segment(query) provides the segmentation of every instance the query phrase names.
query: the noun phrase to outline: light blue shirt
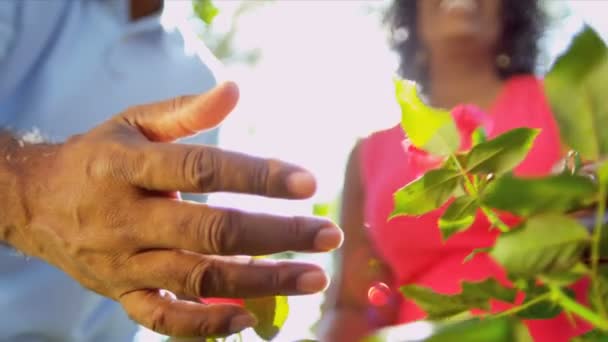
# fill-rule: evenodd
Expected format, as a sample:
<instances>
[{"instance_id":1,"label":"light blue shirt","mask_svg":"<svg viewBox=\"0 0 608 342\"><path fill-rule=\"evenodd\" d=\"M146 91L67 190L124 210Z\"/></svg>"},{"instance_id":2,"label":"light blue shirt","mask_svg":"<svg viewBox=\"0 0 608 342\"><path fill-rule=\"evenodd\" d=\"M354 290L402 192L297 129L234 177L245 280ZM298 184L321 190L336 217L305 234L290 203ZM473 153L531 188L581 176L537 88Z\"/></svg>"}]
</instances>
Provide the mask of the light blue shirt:
<instances>
[{"instance_id":1,"label":"light blue shirt","mask_svg":"<svg viewBox=\"0 0 608 342\"><path fill-rule=\"evenodd\" d=\"M36 127L47 138L60 141L71 135L84 132L132 105L157 101L180 95L204 92L216 84L214 73L197 57L186 57L182 37L177 33L167 33L162 28L158 17L150 17L134 22L128 21L127 0L83 0L79 1L57 0L44 1L32 0L0 0L0 125L18 131L28 131ZM86 290L59 270L39 260L24 257L0 244L0 341L131 341L138 327L128 319L118 304ZM217 130L189 139L190 143L216 144Z\"/></svg>"}]
</instances>

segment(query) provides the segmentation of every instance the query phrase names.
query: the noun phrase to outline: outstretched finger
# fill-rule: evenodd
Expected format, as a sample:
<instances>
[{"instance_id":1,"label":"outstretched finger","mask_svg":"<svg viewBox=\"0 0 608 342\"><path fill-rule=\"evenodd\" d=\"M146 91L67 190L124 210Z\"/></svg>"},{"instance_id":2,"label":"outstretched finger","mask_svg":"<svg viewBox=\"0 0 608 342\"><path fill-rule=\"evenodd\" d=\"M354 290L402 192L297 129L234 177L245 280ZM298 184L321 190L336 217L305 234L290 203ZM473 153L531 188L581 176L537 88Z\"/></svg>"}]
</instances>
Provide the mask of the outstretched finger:
<instances>
[{"instance_id":1,"label":"outstretched finger","mask_svg":"<svg viewBox=\"0 0 608 342\"><path fill-rule=\"evenodd\" d=\"M133 282L137 287L146 288L160 288L167 289L179 295L191 297L208 297L249 298L279 295L302 295L315 293L323 290L328 286L329 280L324 271L316 265L296 262L255 259L248 257L229 257L207 256L176 250L153 250L140 253L130 258L129 265L129 273L139 275Z\"/></svg>"},{"instance_id":2,"label":"outstretched finger","mask_svg":"<svg viewBox=\"0 0 608 342\"><path fill-rule=\"evenodd\" d=\"M281 198L305 198L310 196L315 192L316 184L314 176L300 167L278 160L261 158L208 146L203 146L163 143L150 143L140 147L120 164L127 181L136 186L155 191L177 191L198 193L221 192L229 192L242 193Z\"/></svg>"},{"instance_id":3,"label":"outstretched finger","mask_svg":"<svg viewBox=\"0 0 608 342\"><path fill-rule=\"evenodd\" d=\"M220 124L223 120L234 108L238 102L239 94L238 88L234 82L225 82L203 94L194 96L183 96L157 103L135 106L119 116L118 119L125 121L131 126L138 130L151 141L167 142L193 135L204 130L210 129Z\"/></svg>"},{"instance_id":4,"label":"outstretched finger","mask_svg":"<svg viewBox=\"0 0 608 342\"><path fill-rule=\"evenodd\" d=\"M325 252L339 247L343 239L343 233L336 225L327 219L312 217L281 216L257 213L249 213L234 209L215 208L202 204L165 198L151 198L140 201L137 205L136 210L141 227L135 230L140 233L142 245L149 249L181 249L203 254L220 255L268 255L287 251L308 252Z\"/></svg>"},{"instance_id":5,"label":"outstretched finger","mask_svg":"<svg viewBox=\"0 0 608 342\"><path fill-rule=\"evenodd\" d=\"M237 333L256 324L255 318L244 309L235 305L208 305L175 299L173 295L163 295L162 290L155 289L151 290L137 290L120 296L120 302L131 319L158 333L170 336L183 337L200 337L223 336Z\"/></svg>"}]
</instances>

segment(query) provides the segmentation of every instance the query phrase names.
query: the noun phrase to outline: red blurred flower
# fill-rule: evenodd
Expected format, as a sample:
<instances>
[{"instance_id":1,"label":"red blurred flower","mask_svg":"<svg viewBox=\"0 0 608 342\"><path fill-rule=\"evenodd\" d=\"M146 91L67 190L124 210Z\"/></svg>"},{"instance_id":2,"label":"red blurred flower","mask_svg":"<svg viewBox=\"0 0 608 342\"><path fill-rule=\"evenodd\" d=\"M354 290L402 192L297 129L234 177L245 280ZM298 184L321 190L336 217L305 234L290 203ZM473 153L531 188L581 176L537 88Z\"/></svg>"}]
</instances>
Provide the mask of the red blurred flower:
<instances>
[{"instance_id":1,"label":"red blurred flower","mask_svg":"<svg viewBox=\"0 0 608 342\"><path fill-rule=\"evenodd\" d=\"M487 114L482 111L481 109L473 105L459 105L453 109L451 113L460 134L461 144L459 150L464 151L470 149L472 146L472 135L476 129L483 126L487 131L489 128L489 122Z\"/></svg>"}]
</instances>

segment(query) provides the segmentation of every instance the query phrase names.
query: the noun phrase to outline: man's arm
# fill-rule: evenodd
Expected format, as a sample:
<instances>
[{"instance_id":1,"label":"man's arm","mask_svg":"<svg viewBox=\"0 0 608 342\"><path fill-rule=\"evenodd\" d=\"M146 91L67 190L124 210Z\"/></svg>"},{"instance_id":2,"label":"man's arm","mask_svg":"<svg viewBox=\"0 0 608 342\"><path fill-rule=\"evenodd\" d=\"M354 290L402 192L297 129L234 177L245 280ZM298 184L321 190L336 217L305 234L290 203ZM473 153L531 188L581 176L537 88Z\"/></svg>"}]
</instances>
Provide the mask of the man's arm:
<instances>
[{"instance_id":1,"label":"man's arm","mask_svg":"<svg viewBox=\"0 0 608 342\"><path fill-rule=\"evenodd\" d=\"M2 199L0 201L0 242L8 244L16 238L17 227L24 226L27 219L23 204L19 195L20 192L18 178L15 168L14 163L11 159L15 154L15 150L20 147L18 142L8 130L0 130L0 196Z\"/></svg>"}]
</instances>

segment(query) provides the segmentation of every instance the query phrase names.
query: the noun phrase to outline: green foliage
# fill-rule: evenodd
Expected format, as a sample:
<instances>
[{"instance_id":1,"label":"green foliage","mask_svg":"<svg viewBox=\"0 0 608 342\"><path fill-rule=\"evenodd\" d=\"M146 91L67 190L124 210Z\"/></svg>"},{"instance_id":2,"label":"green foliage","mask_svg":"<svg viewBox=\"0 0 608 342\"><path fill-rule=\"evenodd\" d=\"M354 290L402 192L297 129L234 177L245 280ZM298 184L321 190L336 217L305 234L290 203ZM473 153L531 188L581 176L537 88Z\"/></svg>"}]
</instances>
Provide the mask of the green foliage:
<instances>
[{"instance_id":1,"label":"green foliage","mask_svg":"<svg viewBox=\"0 0 608 342\"><path fill-rule=\"evenodd\" d=\"M603 265L598 269L597 285L597 289L598 293L594 296L590 296L590 304L594 309L599 310L600 306L600 301L604 308L608 306L608 265Z\"/></svg>"},{"instance_id":2,"label":"green foliage","mask_svg":"<svg viewBox=\"0 0 608 342\"><path fill-rule=\"evenodd\" d=\"M197 28L197 35L213 53L223 64L241 64L254 65L262 58L262 52L260 48L243 49L235 45L236 38L240 29L239 25L243 17L251 15L258 9L276 2L273 0L232 0L230 5L226 6L227 2L211 0L192 0L194 13L205 24ZM220 11L218 7L221 7L221 14L229 25L212 25Z\"/></svg>"},{"instance_id":3,"label":"green foliage","mask_svg":"<svg viewBox=\"0 0 608 342\"><path fill-rule=\"evenodd\" d=\"M526 328L522 323L510 318L501 318L499 319L489 319L487 320L473 319L448 325L442 328L427 340L427 342L486 342L490 341L497 342L533 342Z\"/></svg>"},{"instance_id":4,"label":"green foliage","mask_svg":"<svg viewBox=\"0 0 608 342\"><path fill-rule=\"evenodd\" d=\"M440 219L438 224L442 234L443 239L446 240L454 234L467 229L473 224L479 206L476 199L470 196L465 195L457 198L452 202Z\"/></svg>"},{"instance_id":5,"label":"green foliage","mask_svg":"<svg viewBox=\"0 0 608 342\"><path fill-rule=\"evenodd\" d=\"M608 80L608 49L599 35L591 27L585 27L583 31L575 38L567 52L559 58L545 78L545 87L551 106L559 125L561 134L567 145L581 154L584 159L595 160L608 152L608 130L604 129L608 118L608 101L605 100Z\"/></svg>"},{"instance_id":6,"label":"green foliage","mask_svg":"<svg viewBox=\"0 0 608 342\"><path fill-rule=\"evenodd\" d=\"M608 342L608 333L604 332L600 330L596 329L589 332L581 336L579 336L571 340L571 342Z\"/></svg>"},{"instance_id":7,"label":"green foliage","mask_svg":"<svg viewBox=\"0 0 608 342\"><path fill-rule=\"evenodd\" d=\"M313 204L313 215L322 217L326 217L334 222L338 222L340 213L341 201L341 196L337 196L333 201L327 202L317 203Z\"/></svg>"},{"instance_id":8,"label":"green foliage","mask_svg":"<svg viewBox=\"0 0 608 342\"><path fill-rule=\"evenodd\" d=\"M559 315L564 310L556 303L550 300L550 290L545 286L536 286L527 290L525 299L522 305L527 305L532 302L533 304L518 312L516 316L523 319L550 319ZM568 290L568 295L574 298L574 293L570 290Z\"/></svg>"},{"instance_id":9,"label":"green foliage","mask_svg":"<svg viewBox=\"0 0 608 342\"><path fill-rule=\"evenodd\" d=\"M475 130L474 131L471 137L473 146L475 146L479 144L484 143L487 141L487 134L484 127L481 126Z\"/></svg>"},{"instance_id":10,"label":"green foliage","mask_svg":"<svg viewBox=\"0 0 608 342\"><path fill-rule=\"evenodd\" d=\"M450 112L429 107L420 99L417 93L415 84L408 81L395 80L396 97L402 112L402 125L408 137L412 141L413 145L434 155L445 156L455 152L459 148L460 140L459 134Z\"/></svg>"},{"instance_id":11,"label":"green foliage","mask_svg":"<svg viewBox=\"0 0 608 342\"><path fill-rule=\"evenodd\" d=\"M498 238L491 254L511 275L518 277L526 277L531 278L539 275L567 271L571 269L580 259L582 253L589 243L590 238L587 230L575 220L567 216L555 214L543 214L531 218L509 233L503 234Z\"/></svg>"},{"instance_id":12,"label":"green foliage","mask_svg":"<svg viewBox=\"0 0 608 342\"><path fill-rule=\"evenodd\" d=\"M478 309L489 310L490 306L489 299L494 298L511 303L515 298L516 290L504 287L493 279L487 279L481 282L475 283L463 282L461 293L454 295L439 294L428 288L412 285L403 286L399 289L405 297L415 301L427 314L427 319L432 320L439 320L451 317L473 309Z\"/></svg>"},{"instance_id":13,"label":"green foliage","mask_svg":"<svg viewBox=\"0 0 608 342\"><path fill-rule=\"evenodd\" d=\"M245 299L245 308L255 315L255 316L259 323L254 327L255 332L263 339L268 341L273 339L279 332L286 320L289 312L289 305L286 297L282 296L276 296L274 297L268 297L249 299Z\"/></svg>"},{"instance_id":14,"label":"green foliage","mask_svg":"<svg viewBox=\"0 0 608 342\"><path fill-rule=\"evenodd\" d=\"M476 145L468 155L466 165L466 170L473 174L502 174L510 171L520 163L524 159L532 145L539 131L535 129L523 128L518 128L505 133L489 141Z\"/></svg>"},{"instance_id":15,"label":"green foliage","mask_svg":"<svg viewBox=\"0 0 608 342\"><path fill-rule=\"evenodd\" d=\"M498 315L486 314L487 320L462 322L452 326L455 335L435 334L430 341L518 340L514 335L508 335L507 322L523 319L549 319L563 312L587 321L602 332L581 337L580 341L599 341L608 330L608 277L599 265L600 256L608 255L608 234L602 234L608 189L608 163L596 164L595 177L589 177L588 161L599 161L608 151L608 130L603 129L608 119L608 86L608 48L592 29L586 28L574 41L571 47L556 63L546 79L547 93L566 143L577 152L570 153L561 174L532 178L517 178L512 173L526 157L539 133L535 128L516 128L490 140L480 127L472 135L473 147L468 151L458 151L460 140L454 137L452 118L444 111L427 107L417 96L413 84L396 82L397 94L402 111L402 126L414 145L432 154L444 157L444 164L438 169L432 170L395 193L395 215L420 215L439 208L449 200L454 199L437 223L444 240L469 228L473 224L479 209L487 217L491 225L500 229L501 233L492 247L475 249L464 261L471 260L477 253L489 253L507 272L516 288L526 294L524 302ZM438 294L427 288L411 285L400 288L404 296L413 300L427 313L430 320L446 321L474 309L489 310L489 301L494 298L512 303L516 290L503 287L494 281L463 285L461 294ZM590 295L591 309L579 303L568 286L585 276L590 276L592 283ZM497 210L520 216L520 224L512 229L502 222ZM580 217L580 211L596 207L597 213L594 227L588 224L588 217ZM531 340L524 329L517 330L522 338L527 341ZM479 328L484 324L489 327L487 332Z\"/></svg>"},{"instance_id":16,"label":"green foliage","mask_svg":"<svg viewBox=\"0 0 608 342\"><path fill-rule=\"evenodd\" d=\"M460 174L456 171L448 169L437 169L427 173L422 177L412 182L395 193L395 209L391 217L402 215L422 215L440 207L446 202L453 193L458 185Z\"/></svg>"},{"instance_id":17,"label":"green foliage","mask_svg":"<svg viewBox=\"0 0 608 342\"><path fill-rule=\"evenodd\" d=\"M544 282L554 284L560 286L569 286L576 282L585 276L588 276L590 271L588 267L582 262L578 262L569 270L557 273L545 274L538 277Z\"/></svg>"},{"instance_id":18,"label":"green foliage","mask_svg":"<svg viewBox=\"0 0 608 342\"><path fill-rule=\"evenodd\" d=\"M212 0L193 0L192 4L194 13L204 22L208 25L211 25L215 17L219 14L219 10L214 4Z\"/></svg>"},{"instance_id":19,"label":"green foliage","mask_svg":"<svg viewBox=\"0 0 608 342\"><path fill-rule=\"evenodd\" d=\"M597 191L597 185L588 177L576 175L561 174L558 175L540 178L516 178L510 175L506 175L491 183L484 192L481 200L483 204L493 208L502 210L526 217L541 213L564 213L587 205Z\"/></svg>"}]
</instances>

